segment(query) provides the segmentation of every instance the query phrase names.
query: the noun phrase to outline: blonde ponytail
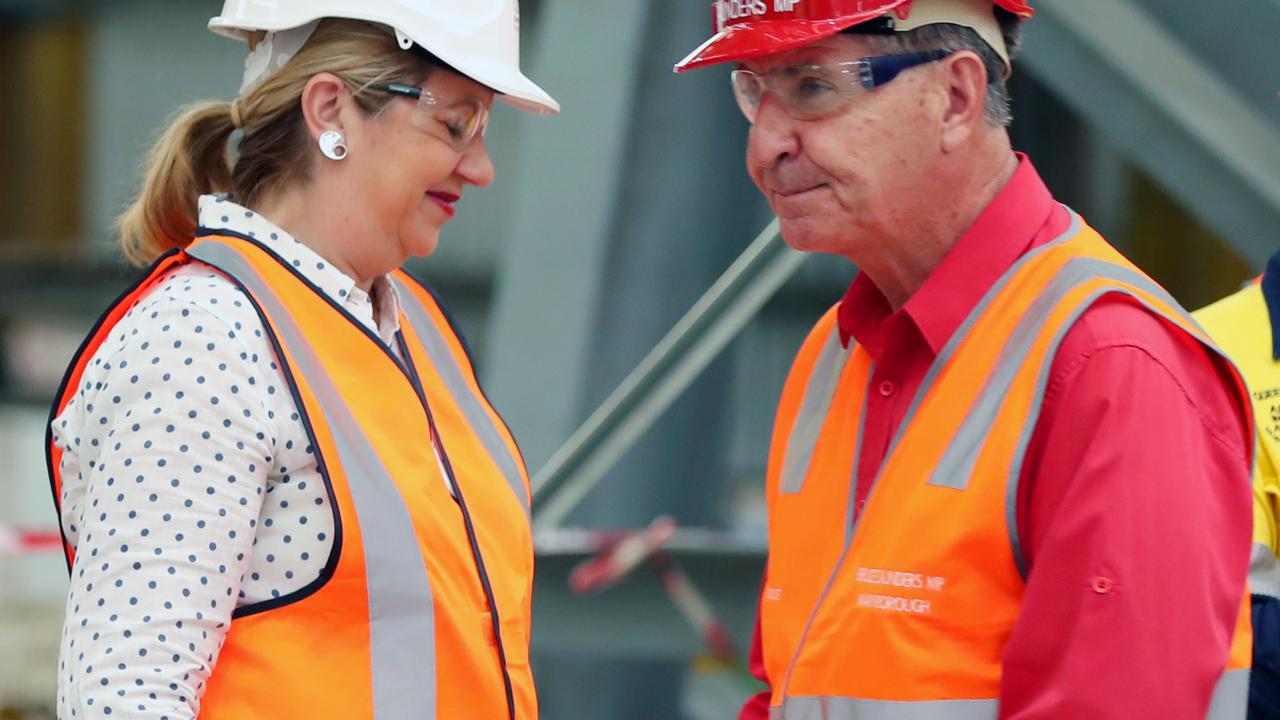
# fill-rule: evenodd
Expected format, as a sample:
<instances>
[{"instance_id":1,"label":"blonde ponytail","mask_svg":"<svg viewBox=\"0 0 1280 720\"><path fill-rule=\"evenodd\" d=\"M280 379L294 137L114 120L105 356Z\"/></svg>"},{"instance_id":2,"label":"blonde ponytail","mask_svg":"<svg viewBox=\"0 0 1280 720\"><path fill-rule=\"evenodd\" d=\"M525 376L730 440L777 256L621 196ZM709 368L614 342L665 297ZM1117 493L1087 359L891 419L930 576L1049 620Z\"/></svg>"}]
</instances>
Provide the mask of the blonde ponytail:
<instances>
[{"instance_id":1,"label":"blonde ponytail","mask_svg":"<svg viewBox=\"0 0 1280 720\"><path fill-rule=\"evenodd\" d=\"M380 111L392 96L369 89L390 82L418 83L442 63L415 46L412 52L402 51L389 30L360 21L325 19L297 55L238 103L243 132L233 164L228 145L237 125L230 102L202 102L183 108L146 158L143 183L137 199L117 220L121 246L128 261L145 267L168 250L187 246L196 231L198 197L204 193L233 192L236 201L250 208L288 184L308 179L313 155L299 100L307 81L319 72L330 72L342 78L361 109L370 116Z\"/></svg>"},{"instance_id":2,"label":"blonde ponytail","mask_svg":"<svg viewBox=\"0 0 1280 720\"><path fill-rule=\"evenodd\" d=\"M193 236L197 225L196 207L201 194L232 191L231 167L227 142L235 129L232 121L231 104L226 102L202 102L185 107L160 138L147 157L141 190L134 202L117 220L121 246L126 258L135 265L145 266L170 249L185 246Z\"/></svg>"}]
</instances>

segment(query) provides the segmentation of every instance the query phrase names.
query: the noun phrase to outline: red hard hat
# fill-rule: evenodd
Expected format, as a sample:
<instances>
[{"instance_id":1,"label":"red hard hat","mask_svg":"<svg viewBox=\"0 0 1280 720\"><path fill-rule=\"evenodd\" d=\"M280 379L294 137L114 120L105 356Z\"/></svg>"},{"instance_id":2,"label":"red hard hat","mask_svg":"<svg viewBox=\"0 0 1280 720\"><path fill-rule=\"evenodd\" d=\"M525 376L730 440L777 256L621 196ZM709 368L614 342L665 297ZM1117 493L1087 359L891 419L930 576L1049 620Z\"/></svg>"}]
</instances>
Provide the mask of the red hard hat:
<instances>
[{"instance_id":1,"label":"red hard hat","mask_svg":"<svg viewBox=\"0 0 1280 720\"><path fill-rule=\"evenodd\" d=\"M734 62L795 49L834 35L849 28L892 13L900 20L906 20L912 13L912 0L716 0L712 7L715 35L675 66L676 72L722 62ZM1034 12L1026 0L982 0L982 4L992 3L1024 19L1032 16ZM914 0L922 6L932 0Z\"/></svg>"}]
</instances>

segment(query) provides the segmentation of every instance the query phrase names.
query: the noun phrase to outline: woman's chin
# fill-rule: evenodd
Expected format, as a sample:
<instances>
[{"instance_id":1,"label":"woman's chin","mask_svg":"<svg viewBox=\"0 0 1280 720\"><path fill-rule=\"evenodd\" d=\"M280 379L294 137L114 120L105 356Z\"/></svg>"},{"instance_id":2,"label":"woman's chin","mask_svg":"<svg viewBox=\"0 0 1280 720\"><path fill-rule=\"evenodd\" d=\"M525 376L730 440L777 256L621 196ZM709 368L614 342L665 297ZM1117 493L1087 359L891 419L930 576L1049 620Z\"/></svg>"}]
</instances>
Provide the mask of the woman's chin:
<instances>
[{"instance_id":1,"label":"woman's chin","mask_svg":"<svg viewBox=\"0 0 1280 720\"><path fill-rule=\"evenodd\" d=\"M412 257L425 257L434 253L438 247L439 241L439 233L437 232L424 233L408 239L405 246L408 255Z\"/></svg>"}]
</instances>

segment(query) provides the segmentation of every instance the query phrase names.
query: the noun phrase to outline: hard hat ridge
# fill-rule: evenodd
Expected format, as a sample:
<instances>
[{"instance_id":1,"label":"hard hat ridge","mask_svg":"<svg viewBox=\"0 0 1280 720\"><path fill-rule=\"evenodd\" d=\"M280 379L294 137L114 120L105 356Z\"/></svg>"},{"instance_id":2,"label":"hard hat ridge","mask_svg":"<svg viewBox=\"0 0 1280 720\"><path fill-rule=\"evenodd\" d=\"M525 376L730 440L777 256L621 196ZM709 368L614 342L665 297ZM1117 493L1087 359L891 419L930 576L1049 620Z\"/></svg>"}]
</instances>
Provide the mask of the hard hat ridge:
<instances>
[{"instance_id":1,"label":"hard hat ridge","mask_svg":"<svg viewBox=\"0 0 1280 720\"><path fill-rule=\"evenodd\" d=\"M245 72L239 93L239 97L245 97L255 88L286 65L290 59L300 51L319 24L319 19L298 27L267 33L255 43L251 42L250 51L245 60Z\"/></svg>"},{"instance_id":2,"label":"hard hat ridge","mask_svg":"<svg viewBox=\"0 0 1280 720\"><path fill-rule=\"evenodd\" d=\"M519 65L519 21L518 0L412 0L278 0L268 3L257 0L225 0L222 13L209 21L210 30L229 37L247 39L256 32L267 32L272 45L291 49L300 34L304 43L310 32L289 33L327 17L364 21L387 27L395 35L402 50L418 45L467 77L494 90L502 100L521 109L542 114L558 114L559 104L521 72ZM251 77L250 63L257 74L274 72L284 65L277 58L296 53L302 42L289 53L280 53L278 48L266 50L266 68L257 68L265 61L260 57L247 62L245 84L250 87L266 75Z\"/></svg>"}]
</instances>

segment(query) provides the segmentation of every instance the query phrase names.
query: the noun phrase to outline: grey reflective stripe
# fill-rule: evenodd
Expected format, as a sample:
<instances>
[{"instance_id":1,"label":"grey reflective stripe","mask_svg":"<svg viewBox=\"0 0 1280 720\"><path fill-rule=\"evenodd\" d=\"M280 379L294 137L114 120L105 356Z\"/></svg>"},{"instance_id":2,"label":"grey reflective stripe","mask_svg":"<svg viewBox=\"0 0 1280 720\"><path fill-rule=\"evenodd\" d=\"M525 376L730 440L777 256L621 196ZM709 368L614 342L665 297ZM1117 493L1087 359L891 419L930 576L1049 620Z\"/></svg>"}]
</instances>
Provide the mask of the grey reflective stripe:
<instances>
[{"instance_id":1,"label":"grey reflective stripe","mask_svg":"<svg viewBox=\"0 0 1280 720\"><path fill-rule=\"evenodd\" d=\"M1015 447L1008 480L1006 484L1006 526L1016 566L1023 578L1027 577L1028 569L1021 544L1020 533L1017 523L1017 496L1025 455L1040 414L1052 364L1051 359L1041 367L1032 398L1032 403L1020 437ZM1108 294L1122 294L1130 297L1158 316L1167 317L1164 312L1153 307L1145 300L1122 288L1112 287L1097 290L1084 299L1059 330L1048 347L1048 358L1054 357L1061 343L1078 318L1099 298ZM1165 290L1141 275L1134 276L1133 272L1108 263L1101 263L1124 273L1121 279L1159 298L1168 305L1179 310L1178 314L1180 318L1190 322L1191 318Z\"/></svg>"},{"instance_id":2,"label":"grey reflective stripe","mask_svg":"<svg viewBox=\"0 0 1280 720\"><path fill-rule=\"evenodd\" d=\"M1249 695L1250 669L1239 669L1225 671L1214 690L1206 720L1246 720Z\"/></svg>"},{"instance_id":3,"label":"grey reflective stripe","mask_svg":"<svg viewBox=\"0 0 1280 720\"><path fill-rule=\"evenodd\" d=\"M818 438L825 423L843 370L854 344L846 349L841 342L838 327L833 327L826 340L809 376L809 380L785 449L781 474L780 493L793 494L801 491L813 458Z\"/></svg>"},{"instance_id":4,"label":"grey reflective stripe","mask_svg":"<svg viewBox=\"0 0 1280 720\"><path fill-rule=\"evenodd\" d=\"M791 672L798 661L805 642L820 608L832 588L851 547L852 539L856 530L856 523L854 519L854 511L857 495L856 491L859 474L859 462L864 436L866 410L871 379L874 375L874 365L870 365L868 369L867 386L863 395L863 404L859 412L859 425L853 456L854 460L850 480L844 528L844 540L841 554L834 565L826 583L808 619L797 643L783 683L784 695L790 682Z\"/></svg>"},{"instance_id":5,"label":"grey reflective stripe","mask_svg":"<svg viewBox=\"0 0 1280 720\"><path fill-rule=\"evenodd\" d=\"M1066 231L1055 239L1030 251L1017 260L991 287L969 313L932 362L926 374L893 438L885 455L886 460L881 466L881 472L888 463L924 399L932 388L941 372L948 364L962 342L974 325L1022 268L1053 248L1073 238L1080 232L1083 222L1077 214L1063 206L1069 214L1071 221ZM878 475L872 485L878 482Z\"/></svg>"},{"instance_id":6,"label":"grey reflective stripe","mask_svg":"<svg viewBox=\"0 0 1280 720\"><path fill-rule=\"evenodd\" d=\"M436 668L433 602L430 582L412 521L395 482L342 399L332 379L275 292L235 250L221 241L205 240L189 248L188 254L225 272L245 286L273 322L282 344L292 352L296 369L314 393L333 438L355 508L364 554L368 592L374 716L377 720L436 718Z\"/></svg>"},{"instance_id":7,"label":"grey reflective stripe","mask_svg":"<svg viewBox=\"0 0 1280 720\"><path fill-rule=\"evenodd\" d=\"M455 402L497 466L528 515L530 511L529 499L518 459L514 456L495 423L467 384L462 371L438 327L411 289L398 279L388 276L396 288L405 315L429 356L434 367L448 388Z\"/></svg>"},{"instance_id":8,"label":"grey reflective stripe","mask_svg":"<svg viewBox=\"0 0 1280 720\"><path fill-rule=\"evenodd\" d=\"M1280 560L1269 546L1260 543L1254 542L1252 547L1249 570L1249 580L1251 593L1265 595L1270 597L1280 599Z\"/></svg>"},{"instance_id":9,"label":"grey reflective stripe","mask_svg":"<svg viewBox=\"0 0 1280 720\"><path fill-rule=\"evenodd\" d=\"M1022 316L1002 349L992 370L962 423L936 465L929 481L931 485L961 490L967 487L980 452L987 439L989 431L1044 324L1068 292L1085 282L1099 278L1135 286L1168 302L1174 302L1163 289L1137 272L1109 262L1087 257L1070 259L1047 284ZM1107 292L1123 291L1123 288L1109 288L1096 294L1071 317L1055 340L1046 364L1050 363L1063 334L1097 296Z\"/></svg>"},{"instance_id":10,"label":"grey reflective stripe","mask_svg":"<svg viewBox=\"0 0 1280 720\"><path fill-rule=\"evenodd\" d=\"M996 720L998 713L998 701L993 699L977 700L901 701L870 700L841 697L787 697L781 708L771 708L770 720Z\"/></svg>"}]
</instances>

